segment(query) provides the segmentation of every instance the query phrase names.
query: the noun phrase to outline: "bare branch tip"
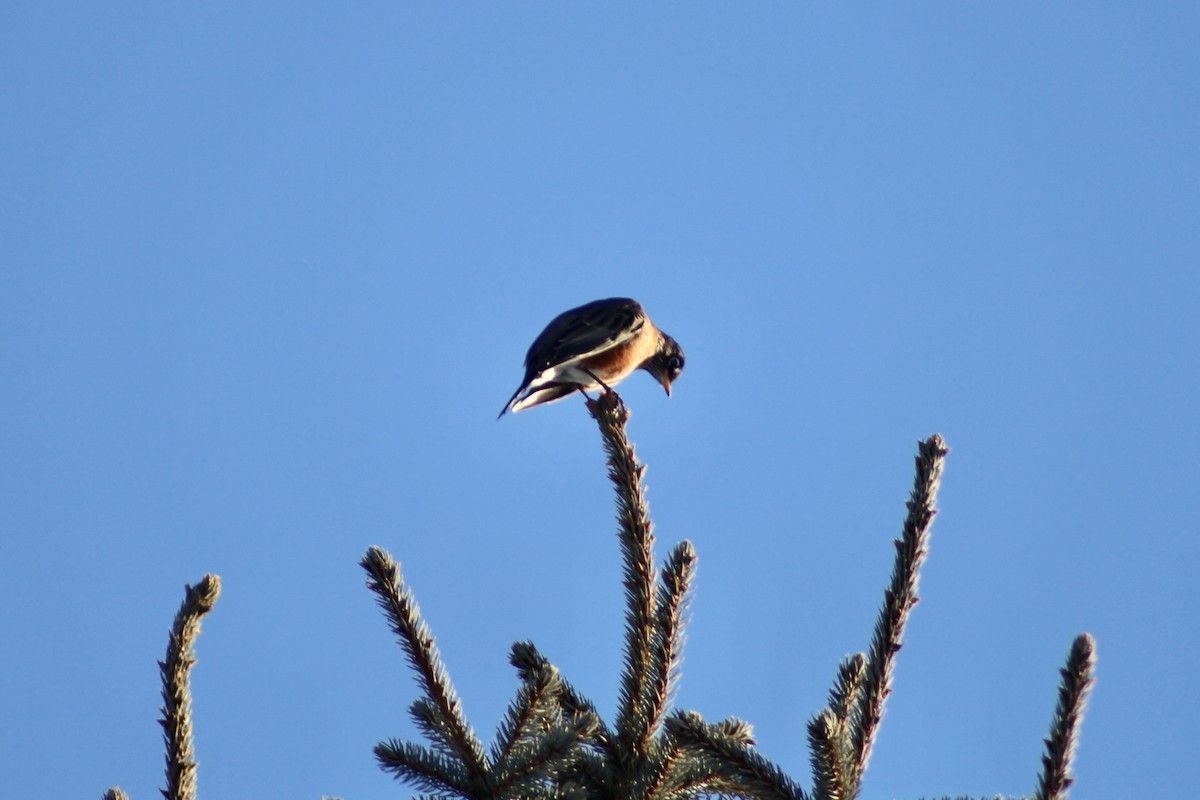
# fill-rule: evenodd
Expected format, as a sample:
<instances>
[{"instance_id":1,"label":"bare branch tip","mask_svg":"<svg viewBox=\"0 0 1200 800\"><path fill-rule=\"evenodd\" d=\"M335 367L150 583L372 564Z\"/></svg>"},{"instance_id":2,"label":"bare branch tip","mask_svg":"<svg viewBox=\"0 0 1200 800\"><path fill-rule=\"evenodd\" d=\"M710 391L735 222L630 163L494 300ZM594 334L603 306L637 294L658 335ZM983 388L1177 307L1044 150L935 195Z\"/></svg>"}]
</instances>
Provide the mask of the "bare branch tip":
<instances>
[{"instance_id":1,"label":"bare branch tip","mask_svg":"<svg viewBox=\"0 0 1200 800\"><path fill-rule=\"evenodd\" d=\"M386 569L395 564L395 560L391 556L384 548L375 545L369 547L360 561L360 565L369 570Z\"/></svg>"},{"instance_id":2,"label":"bare branch tip","mask_svg":"<svg viewBox=\"0 0 1200 800\"><path fill-rule=\"evenodd\" d=\"M946 455L950 450L941 434L937 433L932 433L922 444L931 450L942 456Z\"/></svg>"},{"instance_id":3,"label":"bare branch tip","mask_svg":"<svg viewBox=\"0 0 1200 800\"><path fill-rule=\"evenodd\" d=\"M186 602L197 613L201 615L206 614L214 608L221 591L221 581L219 576L211 573L206 575L196 586L188 585L185 590Z\"/></svg>"},{"instance_id":4,"label":"bare branch tip","mask_svg":"<svg viewBox=\"0 0 1200 800\"><path fill-rule=\"evenodd\" d=\"M672 549L668 557L665 568L668 573L683 574L693 572L698 561L698 555L690 540L685 539L676 544Z\"/></svg>"},{"instance_id":5,"label":"bare branch tip","mask_svg":"<svg viewBox=\"0 0 1200 800\"><path fill-rule=\"evenodd\" d=\"M1086 663L1090 668L1094 668L1096 657L1096 642L1094 637L1089 633L1085 632L1078 635L1072 643L1071 660L1078 663Z\"/></svg>"},{"instance_id":6,"label":"bare branch tip","mask_svg":"<svg viewBox=\"0 0 1200 800\"><path fill-rule=\"evenodd\" d=\"M629 419L629 410L617 392L611 389L600 393L595 399L589 397L585 404L591 416L602 424L606 424L621 428Z\"/></svg>"}]
</instances>

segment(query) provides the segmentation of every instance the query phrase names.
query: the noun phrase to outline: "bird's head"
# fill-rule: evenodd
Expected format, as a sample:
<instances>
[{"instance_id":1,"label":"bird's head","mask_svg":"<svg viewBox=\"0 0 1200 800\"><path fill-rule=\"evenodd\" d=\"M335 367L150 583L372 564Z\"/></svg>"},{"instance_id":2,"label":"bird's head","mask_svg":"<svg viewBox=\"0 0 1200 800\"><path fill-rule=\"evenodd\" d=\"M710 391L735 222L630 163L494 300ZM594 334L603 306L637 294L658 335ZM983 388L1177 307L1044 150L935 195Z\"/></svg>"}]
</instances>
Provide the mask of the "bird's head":
<instances>
[{"instance_id":1,"label":"bird's head","mask_svg":"<svg viewBox=\"0 0 1200 800\"><path fill-rule=\"evenodd\" d=\"M682 371L685 363L685 357L681 347L672 337L662 333L662 342L657 352L642 367L658 380L670 397L672 382L678 378Z\"/></svg>"}]
</instances>

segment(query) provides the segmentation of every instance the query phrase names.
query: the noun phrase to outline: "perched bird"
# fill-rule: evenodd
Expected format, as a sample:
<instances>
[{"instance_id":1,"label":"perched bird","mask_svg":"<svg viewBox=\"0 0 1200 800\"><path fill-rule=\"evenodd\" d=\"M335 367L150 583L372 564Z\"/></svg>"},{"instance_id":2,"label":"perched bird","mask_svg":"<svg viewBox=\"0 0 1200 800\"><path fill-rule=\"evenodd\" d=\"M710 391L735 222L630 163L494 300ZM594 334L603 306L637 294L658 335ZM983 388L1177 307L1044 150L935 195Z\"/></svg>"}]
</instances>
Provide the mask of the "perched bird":
<instances>
[{"instance_id":1,"label":"perched bird","mask_svg":"<svg viewBox=\"0 0 1200 800\"><path fill-rule=\"evenodd\" d=\"M655 327L639 303L629 298L611 298L592 302L565 312L553 319L531 345L525 359L526 372L523 381L499 416L561 399L573 392L600 389L607 390L639 368L646 370L660 382L669 396L672 382L680 375L684 365L684 353L676 341Z\"/></svg>"}]
</instances>

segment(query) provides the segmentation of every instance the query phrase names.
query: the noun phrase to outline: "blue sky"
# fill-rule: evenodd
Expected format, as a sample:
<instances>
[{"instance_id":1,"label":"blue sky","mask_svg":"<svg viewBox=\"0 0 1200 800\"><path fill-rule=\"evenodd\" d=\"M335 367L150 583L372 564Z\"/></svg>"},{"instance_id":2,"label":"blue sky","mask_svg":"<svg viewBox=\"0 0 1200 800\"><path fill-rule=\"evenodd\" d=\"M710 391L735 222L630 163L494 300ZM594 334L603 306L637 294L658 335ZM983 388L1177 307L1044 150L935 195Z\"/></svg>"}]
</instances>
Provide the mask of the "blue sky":
<instances>
[{"instance_id":1,"label":"blue sky","mask_svg":"<svg viewBox=\"0 0 1200 800\"><path fill-rule=\"evenodd\" d=\"M613 507L595 426L574 399L495 421L520 377L524 348L558 311L602 296L634 295L689 354L670 400L643 374L621 385L648 478L661 551L688 537L701 557L679 706L753 722L761 750L809 785L804 722L822 706L839 658L867 646L902 519L917 439L938 430L952 447L921 593L865 788L865 798L1032 792L1062 663L1077 632L1097 636L1100 673L1078 760L1077 797L1170 796L1191 788L1200 700L1188 673L1196 661L1200 507L1200 259L1200 8L1184 3L814 5L786 4L83 4L7 2L0 12L0 525L3 535L0 773L14 796L95 796L114 783L145 800L162 784L157 661L185 584L217 572L225 590L202 635L194 684L201 795L223 797L409 796L375 767L370 748L384 737L416 737L404 711L417 693L356 564L372 543L401 559L477 730L489 737L517 683L505 657L512 641L530 638L607 713L615 706L622 619Z\"/></svg>"}]
</instances>

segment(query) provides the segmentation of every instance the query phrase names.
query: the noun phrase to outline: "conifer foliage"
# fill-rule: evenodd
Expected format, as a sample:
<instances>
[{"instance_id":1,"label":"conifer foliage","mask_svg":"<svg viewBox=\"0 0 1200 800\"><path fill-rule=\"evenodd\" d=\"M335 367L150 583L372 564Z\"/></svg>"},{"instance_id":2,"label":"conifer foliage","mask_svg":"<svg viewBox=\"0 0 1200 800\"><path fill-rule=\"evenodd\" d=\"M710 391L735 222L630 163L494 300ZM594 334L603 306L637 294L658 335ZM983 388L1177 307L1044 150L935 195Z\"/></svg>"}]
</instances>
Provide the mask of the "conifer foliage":
<instances>
[{"instance_id":1,"label":"conifer foliage","mask_svg":"<svg viewBox=\"0 0 1200 800\"><path fill-rule=\"evenodd\" d=\"M688 540L673 548L660 572L655 566L653 528L645 499L644 472L625 433L629 411L612 390L586 404L599 427L617 500L618 537L624 562L625 642L616 716L611 723L529 642L515 642L509 656L521 682L490 745L486 748L470 725L416 601L392 556L372 546L360 561L372 590L416 677L422 694L408 710L425 744L389 739L374 749L381 767L417 789L421 800L685 800L704 798L763 800L851 800L857 798L892 686L893 669L909 616L916 604L919 573L926 556L940 478L948 449L938 434L918 444L915 479L891 577L867 652L850 656L839 665L826 707L808 722L813 782L808 789L756 751L751 725L735 718L709 723L697 713L672 708L697 557ZM195 766L191 753L189 673L200 618L214 607L220 580L209 575L195 590L189 586L162 667L164 686L163 726L167 734L167 800L195 800ZM1094 640L1084 633L1074 641L1065 667L1034 800L1065 800L1071 781L1071 764L1095 669ZM113 787L104 798L127 800L122 790Z\"/></svg>"}]
</instances>

